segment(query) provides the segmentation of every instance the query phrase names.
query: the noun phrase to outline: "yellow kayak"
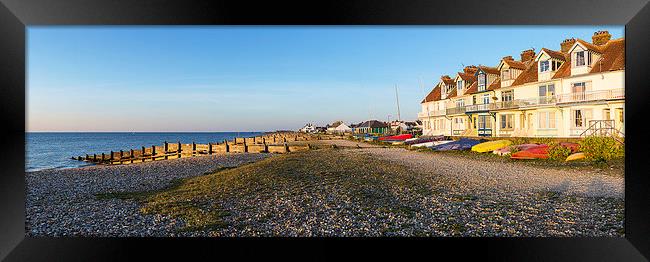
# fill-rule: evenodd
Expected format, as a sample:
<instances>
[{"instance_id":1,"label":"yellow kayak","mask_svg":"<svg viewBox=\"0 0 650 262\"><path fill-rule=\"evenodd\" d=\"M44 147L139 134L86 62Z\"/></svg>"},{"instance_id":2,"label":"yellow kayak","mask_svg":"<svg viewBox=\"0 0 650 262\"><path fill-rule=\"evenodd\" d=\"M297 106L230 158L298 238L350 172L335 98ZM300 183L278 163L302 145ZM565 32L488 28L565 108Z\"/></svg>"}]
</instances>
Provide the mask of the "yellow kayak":
<instances>
[{"instance_id":1,"label":"yellow kayak","mask_svg":"<svg viewBox=\"0 0 650 262\"><path fill-rule=\"evenodd\" d=\"M485 152L489 152L508 146L512 144L513 143L509 140L498 140L494 141L491 141L478 144L473 146L470 150L481 153Z\"/></svg>"},{"instance_id":2,"label":"yellow kayak","mask_svg":"<svg viewBox=\"0 0 650 262\"><path fill-rule=\"evenodd\" d=\"M585 158L585 154L583 153L575 153L568 156L565 161L571 161L583 159Z\"/></svg>"}]
</instances>

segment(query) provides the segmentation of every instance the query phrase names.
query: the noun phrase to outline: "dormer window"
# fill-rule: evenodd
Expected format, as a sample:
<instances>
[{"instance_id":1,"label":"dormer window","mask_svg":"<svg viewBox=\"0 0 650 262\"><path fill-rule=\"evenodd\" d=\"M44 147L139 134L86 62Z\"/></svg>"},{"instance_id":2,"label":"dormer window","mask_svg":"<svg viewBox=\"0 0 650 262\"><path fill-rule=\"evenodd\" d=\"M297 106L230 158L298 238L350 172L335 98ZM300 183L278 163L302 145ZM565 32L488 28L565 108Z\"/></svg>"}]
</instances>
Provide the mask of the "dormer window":
<instances>
[{"instance_id":1,"label":"dormer window","mask_svg":"<svg viewBox=\"0 0 650 262\"><path fill-rule=\"evenodd\" d=\"M503 71L502 69L501 76L502 80L509 80L510 78L510 73L509 69L504 69Z\"/></svg>"},{"instance_id":2,"label":"dormer window","mask_svg":"<svg viewBox=\"0 0 650 262\"><path fill-rule=\"evenodd\" d=\"M549 63L550 65L550 61L546 60L544 61L540 61L540 72L545 72L549 71L550 68Z\"/></svg>"},{"instance_id":3,"label":"dormer window","mask_svg":"<svg viewBox=\"0 0 650 262\"><path fill-rule=\"evenodd\" d=\"M457 89L459 93L462 92L463 86L463 82L464 81L461 80L457 81Z\"/></svg>"},{"instance_id":4,"label":"dormer window","mask_svg":"<svg viewBox=\"0 0 650 262\"><path fill-rule=\"evenodd\" d=\"M484 91L486 86L486 75L484 73L480 73L478 76L478 90L480 91Z\"/></svg>"},{"instance_id":5,"label":"dormer window","mask_svg":"<svg viewBox=\"0 0 650 262\"><path fill-rule=\"evenodd\" d=\"M587 51L582 51L580 52L576 52L576 66L584 66L585 64L585 52Z\"/></svg>"}]
</instances>

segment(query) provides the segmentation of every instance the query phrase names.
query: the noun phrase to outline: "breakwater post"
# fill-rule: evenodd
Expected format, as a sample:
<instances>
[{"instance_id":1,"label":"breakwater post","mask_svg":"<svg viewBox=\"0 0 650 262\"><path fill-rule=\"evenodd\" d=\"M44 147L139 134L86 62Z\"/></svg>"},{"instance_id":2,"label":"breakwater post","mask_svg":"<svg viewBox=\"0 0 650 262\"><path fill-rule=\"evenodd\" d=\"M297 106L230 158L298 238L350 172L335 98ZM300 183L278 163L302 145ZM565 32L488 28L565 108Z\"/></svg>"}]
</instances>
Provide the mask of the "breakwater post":
<instances>
[{"instance_id":1,"label":"breakwater post","mask_svg":"<svg viewBox=\"0 0 650 262\"><path fill-rule=\"evenodd\" d=\"M316 135L291 132L277 132L259 136L244 138L239 137L235 138L231 141L225 139L220 143L209 142L206 144L198 144L194 141L190 144L183 145L180 141L171 145L165 140L162 146L151 145L150 149L144 146L137 150L129 149L128 151L120 150L118 155L116 151L110 151L108 155L104 153L87 154L84 157L80 156L73 156L72 159L100 164L128 164L187 157L225 153L284 153L295 152L312 149L311 143L298 143L298 141L306 141L313 140L332 139L332 137L325 138L320 135Z\"/></svg>"}]
</instances>

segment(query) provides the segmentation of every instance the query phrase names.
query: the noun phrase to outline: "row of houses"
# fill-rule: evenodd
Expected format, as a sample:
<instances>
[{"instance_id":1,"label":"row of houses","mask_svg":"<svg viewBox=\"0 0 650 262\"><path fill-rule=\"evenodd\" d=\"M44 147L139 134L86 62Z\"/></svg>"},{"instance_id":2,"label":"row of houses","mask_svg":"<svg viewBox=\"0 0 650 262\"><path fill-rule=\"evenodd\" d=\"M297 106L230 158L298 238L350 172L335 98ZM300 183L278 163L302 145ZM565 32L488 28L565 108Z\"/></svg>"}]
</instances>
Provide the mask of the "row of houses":
<instances>
[{"instance_id":1,"label":"row of houses","mask_svg":"<svg viewBox=\"0 0 650 262\"><path fill-rule=\"evenodd\" d=\"M594 33L591 42L573 38L564 40L559 46L559 50L543 48L537 52L533 49L522 51L518 60L510 56L503 57L495 67L481 65L475 66L467 66L452 76L444 75L425 98L421 102L421 109L417 118L423 122L423 135L474 136L522 137L578 137L598 128L622 136L624 132L624 100L625 42L624 38L612 39L608 31L599 31Z\"/></svg>"},{"instance_id":2,"label":"row of houses","mask_svg":"<svg viewBox=\"0 0 650 262\"><path fill-rule=\"evenodd\" d=\"M363 122L355 124L346 124L342 121L336 121L323 127L318 127L311 123L309 123L299 130L300 132L313 133L340 133L363 134L369 133L378 134L383 134L407 132L414 132L421 131L422 126L420 121L393 121L389 123L376 120L368 120Z\"/></svg>"}]
</instances>

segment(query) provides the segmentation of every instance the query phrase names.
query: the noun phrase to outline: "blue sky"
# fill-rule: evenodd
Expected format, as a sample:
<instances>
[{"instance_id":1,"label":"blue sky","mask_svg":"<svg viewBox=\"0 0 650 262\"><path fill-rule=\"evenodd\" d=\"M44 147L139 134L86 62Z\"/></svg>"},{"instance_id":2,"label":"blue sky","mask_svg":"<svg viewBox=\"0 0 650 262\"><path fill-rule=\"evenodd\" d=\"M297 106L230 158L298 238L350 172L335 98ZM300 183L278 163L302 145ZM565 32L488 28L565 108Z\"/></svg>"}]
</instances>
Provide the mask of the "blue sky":
<instances>
[{"instance_id":1,"label":"blue sky","mask_svg":"<svg viewBox=\"0 0 650 262\"><path fill-rule=\"evenodd\" d=\"M523 49L547 47L558 51L560 42L565 38L576 37L590 41L594 31L607 30L616 38L624 37L624 28L620 26L409 26L293 27L249 26L169 27L50 26L28 28L27 131L268 131L280 129L298 129L308 121L321 125L338 120L356 123L370 118L382 120L396 119L395 84L399 90L401 116L403 120L415 120L420 107L419 103L443 74L453 75L465 65L476 64L496 66L501 57L510 55L517 59Z\"/></svg>"}]
</instances>

